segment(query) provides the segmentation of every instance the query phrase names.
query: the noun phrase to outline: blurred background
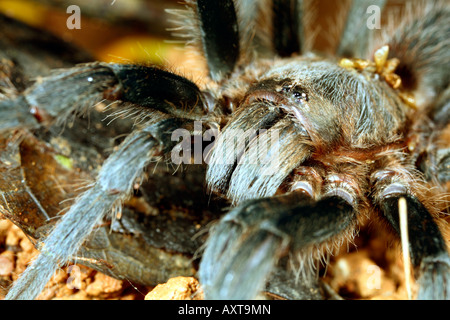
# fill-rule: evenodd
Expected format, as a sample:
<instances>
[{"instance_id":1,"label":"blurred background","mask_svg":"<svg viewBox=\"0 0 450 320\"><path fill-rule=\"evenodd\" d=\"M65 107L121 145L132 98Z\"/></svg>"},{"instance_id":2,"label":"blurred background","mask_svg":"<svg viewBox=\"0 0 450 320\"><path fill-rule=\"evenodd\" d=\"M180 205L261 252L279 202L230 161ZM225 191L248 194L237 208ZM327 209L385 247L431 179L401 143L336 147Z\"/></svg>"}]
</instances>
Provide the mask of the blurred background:
<instances>
[{"instance_id":1,"label":"blurred background","mask_svg":"<svg viewBox=\"0 0 450 320\"><path fill-rule=\"evenodd\" d=\"M181 45L173 43L169 30L169 16L165 9L182 8L181 0L42 0L38 1L26 0L0 0L0 11L29 24L49 31L83 48L89 52L98 60L109 62L135 61L156 64L168 64L174 66L184 65L185 59L182 51L177 49ZM339 19L343 14L349 1L320 0L314 2L314 14L311 25L318 28L313 47L321 51L330 46L334 39L330 39L330 33L335 35L335 31L327 32L322 31L340 28ZM81 29L67 29L66 22L71 13L65 12L70 5L77 5L81 10ZM403 0L392 0L388 2L391 8L400 6Z\"/></svg>"},{"instance_id":2,"label":"blurred background","mask_svg":"<svg viewBox=\"0 0 450 320\"><path fill-rule=\"evenodd\" d=\"M124 60L141 61L160 64L165 60L178 61L180 54L179 50L173 50L175 46L165 41L170 39L170 33L165 30L168 26L166 8L172 8L178 5L176 0L154 0L150 1L136 0L98 0L94 1L84 0L73 1L59 0L43 0L39 1L23 0L0 0L0 12L33 26L47 30L69 42L76 44L89 52L98 60L109 62L120 62ZM77 5L81 12L81 29L67 29L66 21L73 14L65 12L70 5Z\"/></svg>"}]
</instances>

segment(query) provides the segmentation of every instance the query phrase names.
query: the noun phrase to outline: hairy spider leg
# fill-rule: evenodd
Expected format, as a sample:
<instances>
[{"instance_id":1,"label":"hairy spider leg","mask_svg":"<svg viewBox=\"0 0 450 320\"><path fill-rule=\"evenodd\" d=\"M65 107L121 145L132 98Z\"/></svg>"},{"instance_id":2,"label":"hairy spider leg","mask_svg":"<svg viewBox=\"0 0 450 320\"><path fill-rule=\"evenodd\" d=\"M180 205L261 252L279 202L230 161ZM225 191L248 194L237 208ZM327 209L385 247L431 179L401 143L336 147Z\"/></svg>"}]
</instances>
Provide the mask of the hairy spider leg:
<instances>
[{"instance_id":1,"label":"hairy spider leg","mask_svg":"<svg viewBox=\"0 0 450 320\"><path fill-rule=\"evenodd\" d=\"M59 265L66 263L75 255L83 242L106 215L117 209L121 209L122 202L130 196L134 183L149 162L158 160L175 146L176 142L171 140L171 132L184 126L186 120L155 111L151 120L130 134L115 152L111 154L102 167L95 184L78 198L67 213L63 216L54 229L40 247L41 253L37 258L16 281L5 299L34 299L43 289ZM66 107L72 107L75 97L88 95L87 100L91 105L102 98L111 87L115 90L114 94L108 93L108 96L135 104L140 108L151 107L167 110L176 106L192 105L194 109L201 105L200 92L196 85L183 78L155 68L123 65L89 64L63 71L44 80L26 91L24 95L28 102L43 108L50 104L49 109L56 115ZM72 98L60 94L61 88L68 88L76 91ZM144 90L133 87L133 79L138 81ZM174 91L174 94L165 96L160 94ZM146 95L154 93L154 97L150 98ZM92 83L91 87L83 82ZM144 84L142 79L149 81ZM65 82L63 87L61 81Z\"/></svg>"},{"instance_id":2,"label":"hairy spider leg","mask_svg":"<svg viewBox=\"0 0 450 320\"><path fill-rule=\"evenodd\" d=\"M367 57L368 52L367 51L370 44L373 39L376 30L368 27L367 22L369 16L367 11L371 6L375 6L378 14L382 12L387 0L353 0L346 20L346 24L342 33L336 54L340 57L356 57L363 58Z\"/></svg>"},{"instance_id":3,"label":"hairy spider leg","mask_svg":"<svg viewBox=\"0 0 450 320\"><path fill-rule=\"evenodd\" d=\"M272 2L273 20L272 18L273 30L272 39L277 54L281 57L288 57L294 54L301 54L303 51L303 40L304 42L302 21L303 11L303 0L297 0L293 1L289 0L275 0Z\"/></svg>"},{"instance_id":4,"label":"hairy spider leg","mask_svg":"<svg viewBox=\"0 0 450 320\"><path fill-rule=\"evenodd\" d=\"M210 75L213 80L217 81L229 75L234 69L240 53L239 32L235 7L233 0L219 1L197 0L197 12L202 32L202 39L204 54L207 59Z\"/></svg>"},{"instance_id":5,"label":"hairy spider leg","mask_svg":"<svg viewBox=\"0 0 450 320\"><path fill-rule=\"evenodd\" d=\"M8 293L5 299L22 299L27 300L36 298L59 266L67 262L75 255L82 244L96 226L101 223L105 216L121 206L123 201L131 194L134 182L141 174L146 165L151 161L158 161L163 153L173 144L171 140L171 132L182 125L181 120L173 118L169 118L143 128L134 132L121 144L120 148L108 158L99 173L97 181L94 186L80 196L58 223L40 247L40 254L18 279Z\"/></svg>"},{"instance_id":6,"label":"hairy spider leg","mask_svg":"<svg viewBox=\"0 0 450 320\"><path fill-rule=\"evenodd\" d=\"M450 7L447 1L418 2L414 11L406 14L402 22L397 28L390 30L381 38L381 42L389 46L389 58L396 58L400 60L395 72L402 78L402 87L417 95L416 100L418 108L426 108L436 102L445 91L447 92L438 104L437 110L447 111L439 114L443 116L438 122L448 118L448 104L450 78L448 74L450 44L447 37L450 33ZM409 5L413 5L412 1Z\"/></svg>"},{"instance_id":7,"label":"hairy spider leg","mask_svg":"<svg viewBox=\"0 0 450 320\"><path fill-rule=\"evenodd\" d=\"M409 244L412 265L415 269L416 276L419 286L418 299L450 299L450 282L448 276L450 272L450 258L447 251L446 244L438 227L433 218L423 204L415 197L409 194L405 193L403 194L392 194L384 198L380 203L380 207L386 219L397 233L400 235L399 213L398 202L400 198L405 198L407 205Z\"/></svg>"},{"instance_id":8,"label":"hairy spider leg","mask_svg":"<svg viewBox=\"0 0 450 320\"><path fill-rule=\"evenodd\" d=\"M49 76L36 83L14 99L0 102L0 115L4 115L0 121L0 130L9 130L20 127L33 128L43 124L48 125L55 119L61 122L65 121L72 113L85 113L97 103L104 101L117 101L128 102L137 106L147 113L152 110L156 110L176 116L197 118L204 114L203 97L196 85L185 78L155 67L151 67L135 65L99 63L88 63L71 68L56 70ZM37 119L30 111L38 108L41 114L45 115L44 119Z\"/></svg>"},{"instance_id":9,"label":"hairy spider leg","mask_svg":"<svg viewBox=\"0 0 450 320\"><path fill-rule=\"evenodd\" d=\"M245 201L227 214L212 231L200 266L199 277L204 289L206 299L252 299L263 289L265 284L279 259L291 250L298 251L326 242L332 239L353 227L356 220L356 212L351 204L338 196L326 196L316 202L306 193L302 191L294 191L283 195ZM308 282L306 278L301 281Z\"/></svg>"}]
</instances>

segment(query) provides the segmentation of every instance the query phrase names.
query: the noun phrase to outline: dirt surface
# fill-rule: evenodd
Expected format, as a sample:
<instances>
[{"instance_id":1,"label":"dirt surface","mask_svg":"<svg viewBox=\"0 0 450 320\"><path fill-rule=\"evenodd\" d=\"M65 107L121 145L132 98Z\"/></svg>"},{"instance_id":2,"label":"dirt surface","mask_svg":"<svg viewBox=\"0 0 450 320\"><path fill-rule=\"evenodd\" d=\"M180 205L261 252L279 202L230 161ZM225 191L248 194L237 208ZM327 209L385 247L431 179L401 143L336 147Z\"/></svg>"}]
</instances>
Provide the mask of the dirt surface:
<instances>
[{"instance_id":1,"label":"dirt surface","mask_svg":"<svg viewBox=\"0 0 450 320\"><path fill-rule=\"evenodd\" d=\"M349 253L344 252L332 258L326 270L322 270L324 274L324 280L340 297L348 299L393 300L408 298L406 290L401 254L398 248L387 249L385 237L380 235L371 239L360 248ZM165 300L176 299L180 300L202 299L202 293L197 280L192 277L175 277L155 287L134 285L126 280L118 280L87 267L80 265L70 265L59 269L38 298L43 300L56 299L94 300L98 299L133 300ZM7 289L38 253L32 244L20 229L7 220L1 220L0 227L0 299L4 297ZM413 294L416 289L413 283Z\"/></svg>"},{"instance_id":2,"label":"dirt surface","mask_svg":"<svg viewBox=\"0 0 450 320\"><path fill-rule=\"evenodd\" d=\"M38 298L41 300L58 300L62 299L77 300L93 300L97 299L106 300L112 299L129 300L142 300L150 288L133 286L132 284L124 280L118 280L91 269L82 265L69 265L58 270L52 278ZM0 220L0 227L0 299L4 298L8 288L19 276L24 271L27 266L39 253L30 241L19 228L7 220Z\"/></svg>"}]
</instances>

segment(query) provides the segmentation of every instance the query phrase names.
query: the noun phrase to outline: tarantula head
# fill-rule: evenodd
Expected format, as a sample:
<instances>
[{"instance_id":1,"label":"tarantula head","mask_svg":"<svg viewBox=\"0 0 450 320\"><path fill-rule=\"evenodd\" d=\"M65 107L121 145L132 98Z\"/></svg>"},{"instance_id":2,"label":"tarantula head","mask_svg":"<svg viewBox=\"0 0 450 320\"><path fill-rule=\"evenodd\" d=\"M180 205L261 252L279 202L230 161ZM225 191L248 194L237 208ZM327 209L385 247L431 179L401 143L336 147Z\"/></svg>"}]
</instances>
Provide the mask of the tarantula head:
<instances>
[{"instance_id":1,"label":"tarantula head","mask_svg":"<svg viewBox=\"0 0 450 320\"><path fill-rule=\"evenodd\" d=\"M301 167L313 168L317 176L323 176L330 172L346 176L352 172L356 175L363 175L385 149L398 143L407 124L406 119L408 109L392 88L375 73L346 68L335 63L315 58L298 57L277 60L269 67L263 62L263 70L248 87L240 99L236 110L223 130L212 152L207 179L212 190L226 193L235 202L253 197L274 195L278 192L291 188L295 178L289 173ZM351 198L362 192L362 183L356 178L350 178L354 185ZM314 194L314 190L307 191Z\"/></svg>"}]
</instances>

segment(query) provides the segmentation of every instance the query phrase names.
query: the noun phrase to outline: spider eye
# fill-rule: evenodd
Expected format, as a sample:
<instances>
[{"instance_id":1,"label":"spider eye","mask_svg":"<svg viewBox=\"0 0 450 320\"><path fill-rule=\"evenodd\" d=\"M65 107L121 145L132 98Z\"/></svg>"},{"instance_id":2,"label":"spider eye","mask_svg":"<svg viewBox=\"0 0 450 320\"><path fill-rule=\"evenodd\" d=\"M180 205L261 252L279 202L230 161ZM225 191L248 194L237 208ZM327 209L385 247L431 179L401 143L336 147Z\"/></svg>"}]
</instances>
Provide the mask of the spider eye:
<instances>
[{"instance_id":1,"label":"spider eye","mask_svg":"<svg viewBox=\"0 0 450 320\"><path fill-rule=\"evenodd\" d=\"M301 102L307 102L309 101L309 97L305 89L300 86L295 86L293 87L289 86L285 86L287 87L283 87L282 92L292 95L296 101Z\"/></svg>"},{"instance_id":2,"label":"spider eye","mask_svg":"<svg viewBox=\"0 0 450 320\"><path fill-rule=\"evenodd\" d=\"M309 99L306 93L304 92L299 91L295 91L294 93L293 91L293 94L296 99L304 101L308 101Z\"/></svg>"}]
</instances>

